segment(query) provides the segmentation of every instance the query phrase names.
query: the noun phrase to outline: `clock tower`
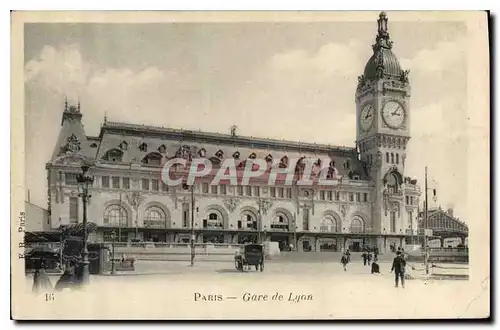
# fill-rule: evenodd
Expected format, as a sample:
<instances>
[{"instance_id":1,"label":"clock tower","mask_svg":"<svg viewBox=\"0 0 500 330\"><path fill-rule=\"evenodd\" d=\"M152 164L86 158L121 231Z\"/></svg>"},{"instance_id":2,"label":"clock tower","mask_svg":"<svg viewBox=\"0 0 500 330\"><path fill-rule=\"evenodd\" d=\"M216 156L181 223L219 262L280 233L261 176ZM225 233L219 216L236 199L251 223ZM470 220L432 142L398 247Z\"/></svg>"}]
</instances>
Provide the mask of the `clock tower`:
<instances>
[{"instance_id":1,"label":"clock tower","mask_svg":"<svg viewBox=\"0 0 500 330\"><path fill-rule=\"evenodd\" d=\"M404 173L406 154L406 147L410 137L410 86L408 78L408 71L402 70L398 60L392 51L393 46L388 29L388 19L386 14L382 11L377 22L378 28L375 44L372 46L373 54L366 64L363 75L358 78L358 84L356 92L357 136L356 144L360 155L374 184L374 193L372 197L372 232L380 235L376 242L370 242L377 245L382 252L388 245L393 243L399 246L408 225L407 213L404 208Z\"/></svg>"}]
</instances>

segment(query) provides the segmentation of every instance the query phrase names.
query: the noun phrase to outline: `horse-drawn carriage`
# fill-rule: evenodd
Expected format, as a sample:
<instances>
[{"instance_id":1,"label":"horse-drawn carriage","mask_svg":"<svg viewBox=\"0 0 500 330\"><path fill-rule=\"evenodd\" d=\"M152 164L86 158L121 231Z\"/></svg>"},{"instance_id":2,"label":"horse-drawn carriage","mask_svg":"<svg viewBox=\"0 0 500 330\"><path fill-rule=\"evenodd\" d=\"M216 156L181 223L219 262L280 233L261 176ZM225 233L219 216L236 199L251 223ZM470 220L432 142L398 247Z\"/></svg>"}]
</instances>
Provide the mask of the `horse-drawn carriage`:
<instances>
[{"instance_id":1,"label":"horse-drawn carriage","mask_svg":"<svg viewBox=\"0 0 500 330\"><path fill-rule=\"evenodd\" d=\"M253 265L258 272L259 268L262 273L264 267L264 250L263 245L259 244L248 244L240 248L239 252L235 257L235 265L236 269L240 271L249 270Z\"/></svg>"}]
</instances>

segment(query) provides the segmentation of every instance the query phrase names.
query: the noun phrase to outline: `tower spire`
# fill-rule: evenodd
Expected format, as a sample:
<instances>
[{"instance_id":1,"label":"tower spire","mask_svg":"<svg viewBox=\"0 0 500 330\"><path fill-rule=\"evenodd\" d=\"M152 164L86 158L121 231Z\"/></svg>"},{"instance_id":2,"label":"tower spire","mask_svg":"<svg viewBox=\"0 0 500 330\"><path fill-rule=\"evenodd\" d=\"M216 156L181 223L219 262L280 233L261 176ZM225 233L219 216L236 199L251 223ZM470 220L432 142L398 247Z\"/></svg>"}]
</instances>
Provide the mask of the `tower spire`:
<instances>
[{"instance_id":1,"label":"tower spire","mask_svg":"<svg viewBox=\"0 0 500 330\"><path fill-rule=\"evenodd\" d=\"M64 106L64 111L68 111L68 102L66 94L64 98L65 99Z\"/></svg>"},{"instance_id":2,"label":"tower spire","mask_svg":"<svg viewBox=\"0 0 500 330\"><path fill-rule=\"evenodd\" d=\"M376 39L376 43L371 47L373 47L373 51L376 52L382 48L392 49L392 42L390 39L390 37L388 29L388 20L387 15L384 11L379 14L379 18L377 21L378 27L378 31Z\"/></svg>"}]
</instances>

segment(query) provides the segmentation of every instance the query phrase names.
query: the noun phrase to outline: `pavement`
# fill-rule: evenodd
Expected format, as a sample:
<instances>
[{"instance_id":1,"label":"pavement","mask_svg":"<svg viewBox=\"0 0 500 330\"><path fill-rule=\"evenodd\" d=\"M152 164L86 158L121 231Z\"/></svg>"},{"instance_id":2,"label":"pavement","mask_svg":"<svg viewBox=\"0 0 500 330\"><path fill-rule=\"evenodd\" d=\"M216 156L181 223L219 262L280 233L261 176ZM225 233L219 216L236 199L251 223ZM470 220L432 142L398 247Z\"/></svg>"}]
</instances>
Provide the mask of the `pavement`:
<instances>
[{"instance_id":1,"label":"pavement","mask_svg":"<svg viewBox=\"0 0 500 330\"><path fill-rule=\"evenodd\" d=\"M263 272L253 270L242 272L237 271L232 262L196 262L192 268L188 262L164 262L138 260L135 272L121 272L116 275L91 276L89 285L81 290L56 293L56 302L47 305L42 294L30 307L30 312L42 318L46 315L62 318L94 319L98 315L118 315L121 319L140 318L161 319L165 317L189 318L196 314L203 318L232 317L253 318L257 307L263 317L276 318L292 318L311 317L312 313L318 318L354 318L358 317L375 318L394 316L411 318L418 314L428 317L447 317L466 316L473 311L469 291L464 289L467 282L450 280L446 281L423 277L407 281L404 289L394 287L394 275L390 272L391 262L379 262L381 274L370 274L371 266L363 266L362 262L351 262L345 272L339 262L302 262L290 263L267 261ZM281 304L271 300L261 304L253 301L245 301L245 296L265 294L270 297L279 293L285 297ZM27 275L22 298L31 297L32 275ZM222 297L211 302L196 297L211 297ZM297 302L292 300L292 295L300 295L304 300ZM83 306L79 309L73 308L76 300ZM57 276L50 276L53 286L57 280ZM315 297L310 302L306 297Z\"/></svg>"}]
</instances>

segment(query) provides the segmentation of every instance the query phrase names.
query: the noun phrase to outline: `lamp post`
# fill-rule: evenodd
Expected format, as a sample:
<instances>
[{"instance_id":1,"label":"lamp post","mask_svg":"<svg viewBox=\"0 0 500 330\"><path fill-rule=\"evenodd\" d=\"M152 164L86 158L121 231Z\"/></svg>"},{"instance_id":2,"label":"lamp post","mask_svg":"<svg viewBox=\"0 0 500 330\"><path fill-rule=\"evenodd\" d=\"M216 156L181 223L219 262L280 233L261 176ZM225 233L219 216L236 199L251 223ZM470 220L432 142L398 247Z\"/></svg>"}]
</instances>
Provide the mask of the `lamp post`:
<instances>
[{"instance_id":1,"label":"lamp post","mask_svg":"<svg viewBox=\"0 0 500 330\"><path fill-rule=\"evenodd\" d=\"M77 175L77 181L81 188L81 192L78 196L82 197L83 207L83 231L84 229L83 238L82 263L81 284L86 285L89 281L89 268L88 251L87 242L88 238L87 217L87 205L88 201L91 196L88 192L88 187L93 184L94 178L87 173L90 167L87 165L82 165L82 174Z\"/></svg>"},{"instance_id":2,"label":"lamp post","mask_svg":"<svg viewBox=\"0 0 500 330\"><path fill-rule=\"evenodd\" d=\"M116 274L115 263L115 244L116 234L114 230L113 230L111 234L112 242L112 265L111 274L114 275Z\"/></svg>"},{"instance_id":3,"label":"lamp post","mask_svg":"<svg viewBox=\"0 0 500 330\"><path fill-rule=\"evenodd\" d=\"M194 266L195 251L195 247L194 243L195 239L194 220L194 209L195 205L194 196L194 183L191 187L191 266Z\"/></svg>"}]
</instances>

